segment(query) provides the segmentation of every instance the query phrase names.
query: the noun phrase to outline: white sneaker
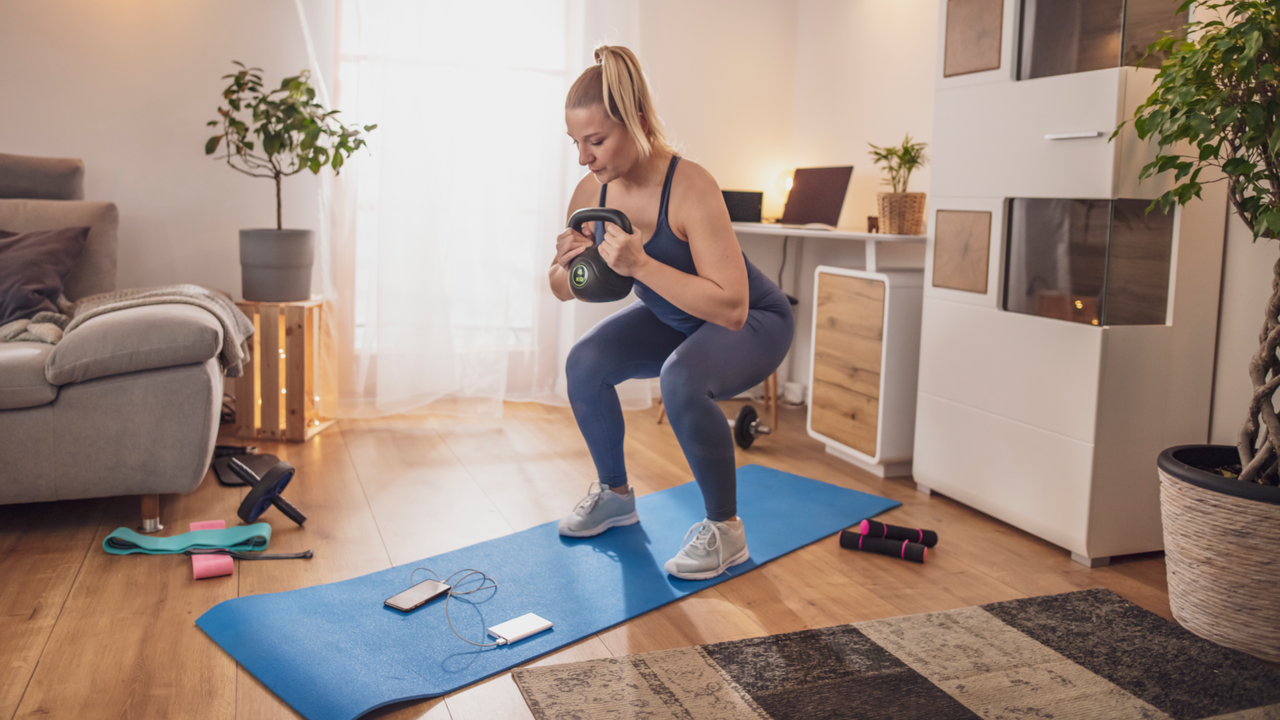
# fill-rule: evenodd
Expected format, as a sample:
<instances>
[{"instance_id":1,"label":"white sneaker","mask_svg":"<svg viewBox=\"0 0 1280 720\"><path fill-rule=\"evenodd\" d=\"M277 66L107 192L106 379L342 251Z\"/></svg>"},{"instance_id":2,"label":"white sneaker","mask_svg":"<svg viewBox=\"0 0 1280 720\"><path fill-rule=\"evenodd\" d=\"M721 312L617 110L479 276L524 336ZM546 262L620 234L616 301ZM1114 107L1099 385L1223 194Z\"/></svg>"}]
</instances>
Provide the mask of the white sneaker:
<instances>
[{"instance_id":1,"label":"white sneaker","mask_svg":"<svg viewBox=\"0 0 1280 720\"><path fill-rule=\"evenodd\" d=\"M593 484L593 488L584 499L579 502L574 511L559 521L558 530L560 535L570 537L588 537L597 535L612 527L630 525L640 521L635 510L635 500L634 489L628 488L627 495L621 495L611 490L605 483Z\"/></svg>"},{"instance_id":2,"label":"white sneaker","mask_svg":"<svg viewBox=\"0 0 1280 720\"><path fill-rule=\"evenodd\" d=\"M744 526L741 520L724 522L704 520L692 526L682 542L688 542L676 556L665 563L664 568L668 573L678 578L689 580L709 579L718 576L729 567L742 563L749 559ZM696 533L694 539L689 542L689 535Z\"/></svg>"}]
</instances>

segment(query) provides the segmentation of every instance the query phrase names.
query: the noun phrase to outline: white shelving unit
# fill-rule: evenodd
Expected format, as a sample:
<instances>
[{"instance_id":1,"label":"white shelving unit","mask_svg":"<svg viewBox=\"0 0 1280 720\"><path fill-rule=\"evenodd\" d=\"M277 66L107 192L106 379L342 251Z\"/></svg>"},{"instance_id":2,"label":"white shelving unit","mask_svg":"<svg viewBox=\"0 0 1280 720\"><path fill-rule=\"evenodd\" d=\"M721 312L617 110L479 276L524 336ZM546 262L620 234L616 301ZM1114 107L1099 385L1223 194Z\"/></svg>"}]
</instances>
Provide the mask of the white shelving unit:
<instances>
[{"instance_id":1,"label":"white shelving unit","mask_svg":"<svg viewBox=\"0 0 1280 720\"><path fill-rule=\"evenodd\" d=\"M937 491L1069 550L1073 558L1089 567L1108 563L1111 556L1162 549L1156 457L1165 446L1207 441L1226 199L1218 186L1206 186L1203 200L1178 210L1174 220L1166 321L1161 325L1096 326L1003 310L1010 198L1153 199L1167 189L1168 180L1137 182L1140 169L1155 153L1127 125L1113 142L1109 136L1151 91L1154 70L1123 67L1018 81L1014 69L1019 36L1017 0L1004 0L1000 69L949 78L943 76L948 0L941 0L929 230L925 267L913 474L922 491ZM934 285L939 210L991 213L986 292L970 292Z\"/></svg>"}]
</instances>

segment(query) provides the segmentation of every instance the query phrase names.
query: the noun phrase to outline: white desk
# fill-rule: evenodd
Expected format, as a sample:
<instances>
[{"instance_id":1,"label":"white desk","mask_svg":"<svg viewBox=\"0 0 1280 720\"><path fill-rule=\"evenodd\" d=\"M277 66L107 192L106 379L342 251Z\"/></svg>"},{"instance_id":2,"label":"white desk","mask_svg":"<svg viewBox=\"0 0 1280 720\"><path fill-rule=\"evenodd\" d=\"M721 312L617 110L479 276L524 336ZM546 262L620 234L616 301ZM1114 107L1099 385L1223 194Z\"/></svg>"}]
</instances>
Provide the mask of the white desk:
<instances>
[{"instance_id":1,"label":"white desk","mask_svg":"<svg viewBox=\"0 0 1280 720\"><path fill-rule=\"evenodd\" d=\"M807 385L807 432L825 444L829 453L882 477L911 475L926 237L789 227L773 224L733 223L733 227L740 236L754 235L826 240L838 244L862 244L866 269L847 268L819 262L813 268L812 290L806 293L808 267L798 259L800 298L811 294L812 300L797 307L796 349L809 355L794 366L807 370L802 381ZM857 264L856 255L832 252L829 243L823 254L839 263Z\"/></svg>"},{"instance_id":2,"label":"white desk","mask_svg":"<svg viewBox=\"0 0 1280 720\"><path fill-rule=\"evenodd\" d=\"M870 272L877 272L877 246L881 244L893 245L898 247L909 246L923 250L926 236L896 235L810 228L786 227L778 224L762 223L733 223L732 226L737 234L770 235L782 237L811 238L845 241L859 241L864 243L866 255L865 271ZM893 264L894 269L923 269L923 254L920 253L918 263L909 261L904 264Z\"/></svg>"}]
</instances>

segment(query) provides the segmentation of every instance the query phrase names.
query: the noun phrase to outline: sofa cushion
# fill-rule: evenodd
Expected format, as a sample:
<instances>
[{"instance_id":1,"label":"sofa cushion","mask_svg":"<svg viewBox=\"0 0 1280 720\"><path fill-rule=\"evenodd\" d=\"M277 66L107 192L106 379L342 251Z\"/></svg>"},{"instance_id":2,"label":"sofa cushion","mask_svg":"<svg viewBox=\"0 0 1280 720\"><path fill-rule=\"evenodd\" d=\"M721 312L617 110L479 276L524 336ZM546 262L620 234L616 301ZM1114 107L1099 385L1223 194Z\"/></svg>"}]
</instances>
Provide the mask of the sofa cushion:
<instances>
[{"instance_id":1,"label":"sofa cushion","mask_svg":"<svg viewBox=\"0 0 1280 720\"><path fill-rule=\"evenodd\" d=\"M21 234L0 229L0 326L19 319L29 319L41 312L59 312L57 298L63 291L64 283L83 247L89 232L89 227L70 227L61 229L26 232Z\"/></svg>"},{"instance_id":2,"label":"sofa cushion","mask_svg":"<svg viewBox=\"0 0 1280 720\"><path fill-rule=\"evenodd\" d=\"M91 227L83 249L64 285L64 294L74 301L90 295L116 290L118 210L114 204L107 202L0 199L0 228L12 232L22 233L38 230L49 230L68 227Z\"/></svg>"},{"instance_id":3,"label":"sofa cushion","mask_svg":"<svg viewBox=\"0 0 1280 720\"><path fill-rule=\"evenodd\" d=\"M0 343L0 410L36 407L50 403L57 397L58 388L47 381L45 367L47 359L54 347L48 344L32 342Z\"/></svg>"},{"instance_id":4,"label":"sofa cushion","mask_svg":"<svg viewBox=\"0 0 1280 720\"><path fill-rule=\"evenodd\" d=\"M81 159L40 157L0 154L0 198L20 198L62 200L83 200L84 166Z\"/></svg>"},{"instance_id":5,"label":"sofa cushion","mask_svg":"<svg viewBox=\"0 0 1280 720\"><path fill-rule=\"evenodd\" d=\"M198 306L174 303L133 307L94 317L65 335L48 356L44 370L47 381L59 386L113 375L202 362L218 355L222 346L222 327L214 315Z\"/></svg>"}]
</instances>

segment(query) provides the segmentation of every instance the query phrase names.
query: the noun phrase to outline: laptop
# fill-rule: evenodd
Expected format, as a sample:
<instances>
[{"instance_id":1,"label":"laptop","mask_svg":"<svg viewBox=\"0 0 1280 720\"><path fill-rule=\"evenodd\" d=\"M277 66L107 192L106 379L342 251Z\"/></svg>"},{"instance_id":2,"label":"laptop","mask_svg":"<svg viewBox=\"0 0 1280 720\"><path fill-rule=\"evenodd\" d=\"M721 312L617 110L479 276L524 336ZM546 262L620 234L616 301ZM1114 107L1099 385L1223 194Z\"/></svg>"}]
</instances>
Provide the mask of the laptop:
<instances>
[{"instance_id":1,"label":"laptop","mask_svg":"<svg viewBox=\"0 0 1280 720\"><path fill-rule=\"evenodd\" d=\"M799 168L794 171L793 185L788 197L780 223L784 227L826 226L833 230L838 223L853 170L852 166L817 168Z\"/></svg>"}]
</instances>

